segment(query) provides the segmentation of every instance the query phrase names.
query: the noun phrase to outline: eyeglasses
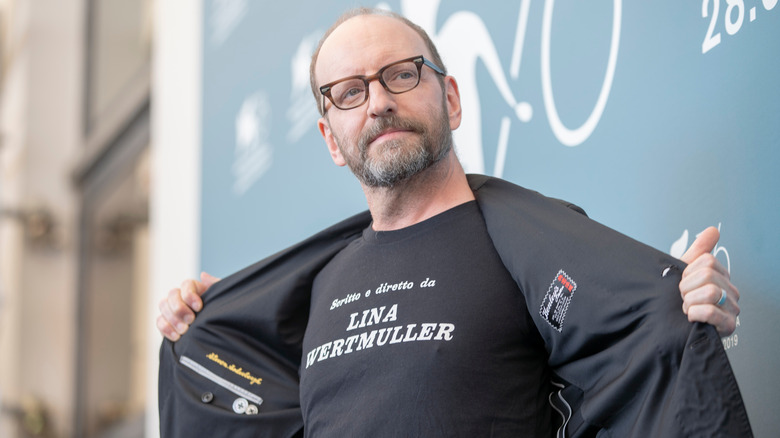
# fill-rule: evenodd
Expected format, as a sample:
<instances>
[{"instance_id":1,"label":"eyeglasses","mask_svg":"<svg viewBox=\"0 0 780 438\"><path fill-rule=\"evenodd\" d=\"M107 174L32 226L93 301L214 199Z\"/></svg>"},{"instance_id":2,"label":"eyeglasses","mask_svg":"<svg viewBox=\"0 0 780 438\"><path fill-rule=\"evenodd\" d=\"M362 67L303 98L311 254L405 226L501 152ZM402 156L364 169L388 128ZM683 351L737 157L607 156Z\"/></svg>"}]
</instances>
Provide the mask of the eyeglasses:
<instances>
[{"instance_id":1,"label":"eyeglasses","mask_svg":"<svg viewBox=\"0 0 780 438\"><path fill-rule=\"evenodd\" d=\"M437 73L444 76L445 72L439 67L421 55L394 62L379 69L376 74L369 76L357 75L344 78L321 86L320 91L323 96L321 103L321 113L325 113L325 96L329 99L337 109L348 110L358 107L368 100L369 83L374 80L378 80L385 90L393 94L399 94L407 92L415 88L420 81L422 66L426 65Z\"/></svg>"}]
</instances>

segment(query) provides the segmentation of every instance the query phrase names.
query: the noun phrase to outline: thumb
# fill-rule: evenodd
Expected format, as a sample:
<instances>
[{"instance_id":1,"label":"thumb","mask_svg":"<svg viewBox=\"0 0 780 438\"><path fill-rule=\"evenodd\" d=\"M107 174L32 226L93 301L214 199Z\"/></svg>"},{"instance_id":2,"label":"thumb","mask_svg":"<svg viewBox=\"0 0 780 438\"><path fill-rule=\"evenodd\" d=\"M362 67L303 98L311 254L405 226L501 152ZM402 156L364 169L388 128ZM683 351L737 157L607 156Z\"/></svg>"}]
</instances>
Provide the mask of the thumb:
<instances>
[{"instance_id":1,"label":"thumb","mask_svg":"<svg viewBox=\"0 0 780 438\"><path fill-rule=\"evenodd\" d=\"M201 295L216 282L220 281L220 278L215 277L206 272L201 272L200 277L200 281L203 288L199 291Z\"/></svg>"},{"instance_id":2,"label":"thumb","mask_svg":"<svg viewBox=\"0 0 780 438\"><path fill-rule=\"evenodd\" d=\"M692 263L697 258L703 254L711 252L714 248L718 241L720 236L718 229L712 226L711 226L700 233L690 247L681 258L682 261L688 264Z\"/></svg>"}]
</instances>

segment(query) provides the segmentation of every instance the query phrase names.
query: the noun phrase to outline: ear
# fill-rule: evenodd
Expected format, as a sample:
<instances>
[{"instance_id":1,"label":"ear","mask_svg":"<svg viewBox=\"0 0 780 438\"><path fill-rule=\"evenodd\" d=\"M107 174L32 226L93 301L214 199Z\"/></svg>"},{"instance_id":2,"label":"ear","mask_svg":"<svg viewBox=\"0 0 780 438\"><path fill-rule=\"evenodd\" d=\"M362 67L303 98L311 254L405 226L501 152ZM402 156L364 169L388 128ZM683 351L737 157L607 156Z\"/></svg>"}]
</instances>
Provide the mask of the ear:
<instances>
[{"instance_id":1,"label":"ear","mask_svg":"<svg viewBox=\"0 0 780 438\"><path fill-rule=\"evenodd\" d=\"M329 126L329 121L325 117L321 117L317 123L319 131L324 139L332 159L337 166L345 166L346 162L336 141Z\"/></svg>"},{"instance_id":2,"label":"ear","mask_svg":"<svg viewBox=\"0 0 780 438\"><path fill-rule=\"evenodd\" d=\"M456 80L451 76L447 76L444 78L448 112L450 124L450 129L453 130L457 129L460 125L461 121L462 113L459 90Z\"/></svg>"}]
</instances>

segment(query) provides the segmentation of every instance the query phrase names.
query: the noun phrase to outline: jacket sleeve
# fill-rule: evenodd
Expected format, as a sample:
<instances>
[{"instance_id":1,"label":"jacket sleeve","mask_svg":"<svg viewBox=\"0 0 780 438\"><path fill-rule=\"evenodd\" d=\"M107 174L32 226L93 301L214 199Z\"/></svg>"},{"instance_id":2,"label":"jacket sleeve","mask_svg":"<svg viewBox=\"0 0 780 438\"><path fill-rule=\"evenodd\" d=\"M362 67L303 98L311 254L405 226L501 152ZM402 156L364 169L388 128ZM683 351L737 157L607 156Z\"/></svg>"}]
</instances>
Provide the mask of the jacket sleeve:
<instances>
[{"instance_id":1,"label":"jacket sleeve","mask_svg":"<svg viewBox=\"0 0 780 438\"><path fill-rule=\"evenodd\" d=\"M552 395L563 418L559 436L680 437L753 436L736 380L715 328L705 324L690 324L681 310L682 302L678 287L684 265L681 261L629 238L596 222L558 202L501 180L485 177L471 177L470 181L485 219L489 233L502 260L524 293L529 312L545 342L550 366L562 391Z\"/></svg>"},{"instance_id":2,"label":"jacket sleeve","mask_svg":"<svg viewBox=\"0 0 780 438\"><path fill-rule=\"evenodd\" d=\"M303 425L299 400L299 369L303 336L308 319L311 285L318 271L369 224L370 215L362 213L323 231L301 243L255 264L216 283L204 295L204 307L186 334L177 342L163 341L160 353L159 382L159 404L161 437L225 436L236 437L286 437L302 435Z\"/></svg>"}]
</instances>

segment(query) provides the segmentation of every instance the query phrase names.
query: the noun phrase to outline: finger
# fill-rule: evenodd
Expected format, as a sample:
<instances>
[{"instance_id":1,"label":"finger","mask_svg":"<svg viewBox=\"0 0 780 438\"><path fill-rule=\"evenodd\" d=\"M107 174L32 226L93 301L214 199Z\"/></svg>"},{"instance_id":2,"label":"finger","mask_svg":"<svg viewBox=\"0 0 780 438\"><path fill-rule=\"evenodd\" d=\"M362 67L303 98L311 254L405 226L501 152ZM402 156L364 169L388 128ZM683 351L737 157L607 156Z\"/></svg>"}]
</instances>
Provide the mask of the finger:
<instances>
[{"instance_id":1,"label":"finger","mask_svg":"<svg viewBox=\"0 0 780 438\"><path fill-rule=\"evenodd\" d=\"M708 276L713 276L718 275L727 281L730 281L730 274L725 266L717 260L715 256L710 253L705 253L700 255L687 266L683 272L682 278L691 277L697 277L704 278Z\"/></svg>"},{"instance_id":2,"label":"finger","mask_svg":"<svg viewBox=\"0 0 780 438\"><path fill-rule=\"evenodd\" d=\"M708 283L689 290L683 290L683 282L681 282L681 291L683 295L683 312L687 314L689 321L695 321L707 323L714 326L722 337L729 335L736 329L736 319L740 312L738 303L740 292L727 280L718 274L720 280ZM721 300L723 292L726 292L726 301L720 305L716 304Z\"/></svg>"},{"instance_id":3,"label":"finger","mask_svg":"<svg viewBox=\"0 0 780 438\"><path fill-rule=\"evenodd\" d=\"M182 297L184 294L183 290L179 289L172 289L169 293L166 301L170 314L168 315L165 308L161 309L163 314L181 335L186 331L186 327L194 321L195 315L193 311L188 304L184 302Z\"/></svg>"},{"instance_id":4,"label":"finger","mask_svg":"<svg viewBox=\"0 0 780 438\"><path fill-rule=\"evenodd\" d=\"M732 333L736 327L736 319L740 312L740 309L738 304L739 292L734 286L729 283L726 288L721 288L713 284L709 284L691 291L685 295L683 303L683 311L687 314L690 321L695 321L707 323L715 326L721 336L726 336ZM721 298L724 290L726 293L726 300L721 306L717 305Z\"/></svg>"},{"instance_id":5,"label":"finger","mask_svg":"<svg viewBox=\"0 0 780 438\"><path fill-rule=\"evenodd\" d=\"M166 338L173 342L180 340L180 335L176 331L165 318L161 315L157 316L156 324L159 332Z\"/></svg>"},{"instance_id":6,"label":"finger","mask_svg":"<svg viewBox=\"0 0 780 438\"><path fill-rule=\"evenodd\" d=\"M691 306L688 312L688 320L691 322L703 322L714 326L721 337L727 336L733 333L736 327L736 317L718 306L712 305L698 305Z\"/></svg>"},{"instance_id":7,"label":"finger","mask_svg":"<svg viewBox=\"0 0 780 438\"><path fill-rule=\"evenodd\" d=\"M719 306L725 310L728 311L736 307L736 300L733 294L727 289L714 284L707 284L707 285L700 287L686 293L683 298L683 311L687 314L690 307L698 305L710 305L717 306L717 304L720 300L724 291L726 292L726 299L724 303Z\"/></svg>"},{"instance_id":8,"label":"finger","mask_svg":"<svg viewBox=\"0 0 780 438\"><path fill-rule=\"evenodd\" d=\"M180 317L176 316L171 308L167 297L159 302L160 316L171 326L172 330L179 334L182 334L186 332L188 328L188 326Z\"/></svg>"},{"instance_id":9,"label":"finger","mask_svg":"<svg viewBox=\"0 0 780 438\"><path fill-rule=\"evenodd\" d=\"M221 280L220 278L215 277L205 271L200 273L201 284L205 287L201 293L201 296L203 292L209 288L215 283Z\"/></svg>"},{"instance_id":10,"label":"finger","mask_svg":"<svg viewBox=\"0 0 780 438\"><path fill-rule=\"evenodd\" d=\"M700 233L690 247L680 259L686 263L691 263L701 255L712 251L719 240L720 234L716 227L709 227Z\"/></svg>"},{"instance_id":11,"label":"finger","mask_svg":"<svg viewBox=\"0 0 780 438\"><path fill-rule=\"evenodd\" d=\"M163 328L170 329L170 333L175 333L180 335L186 332L188 328L188 325L175 316L172 311L166 297L160 301L159 306L160 314L158 318L162 318L166 325L163 325ZM158 329L161 324L158 322ZM163 335L167 335L164 332Z\"/></svg>"},{"instance_id":12,"label":"finger","mask_svg":"<svg viewBox=\"0 0 780 438\"><path fill-rule=\"evenodd\" d=\"M683 300L689 292L710 285L716 286L718 291L725 288L729 293L733 288L735 297L738 300L738 293L735 288L731 283L727 270L710 255L706 254L701 256L693 264L689 265L683 272L679 287Z\"/></svg>"},{"instance_id":13,"label":"finger","mask_svg":"<svg viewBox=\"0 0 780 438\"><path fill-rule=\"evenodd\" d=\"M193 280L185 280L180 287L181 293L180 293L182 302L188 306L188 308L197 312L201 310L203 305L201 297L202 293L207 289L200 282Z\"/></svg>"}]
</instances>

